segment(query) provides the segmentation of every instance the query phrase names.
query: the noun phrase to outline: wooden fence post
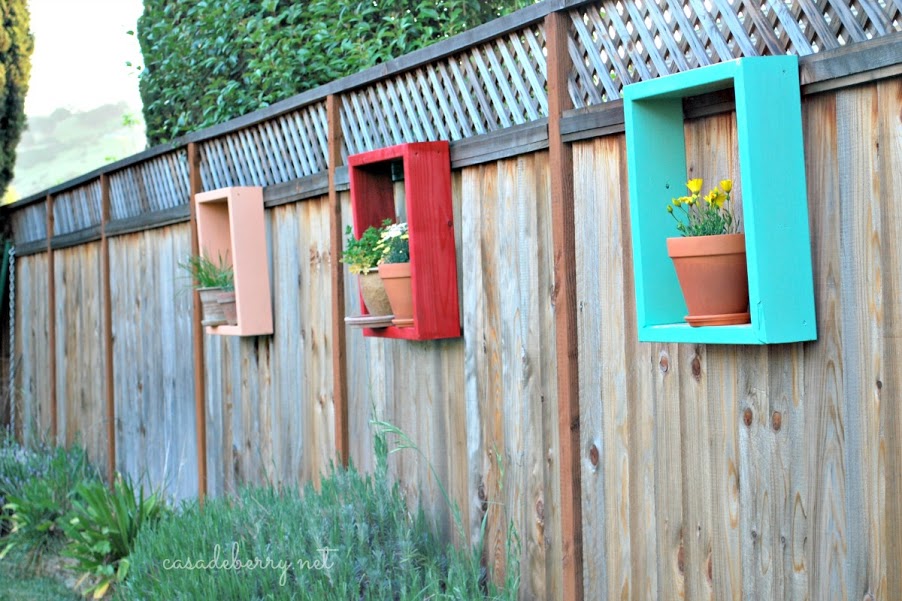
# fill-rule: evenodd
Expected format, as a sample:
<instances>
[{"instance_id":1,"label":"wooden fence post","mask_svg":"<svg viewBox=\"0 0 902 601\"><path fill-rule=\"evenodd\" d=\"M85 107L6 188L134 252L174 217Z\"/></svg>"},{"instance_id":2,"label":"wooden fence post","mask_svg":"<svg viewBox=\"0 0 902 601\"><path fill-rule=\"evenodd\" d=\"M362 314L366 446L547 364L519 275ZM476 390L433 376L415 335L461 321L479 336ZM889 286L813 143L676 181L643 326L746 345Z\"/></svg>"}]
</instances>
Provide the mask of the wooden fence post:
<instances>
[{"instance_id":1,"label":"wooden fence post","mask_svg":"<svg viewBox=\"0 0 902 601\"><path fill-rule=\"evenodd\" d=\"M343 465L347 466L349 459L349 438L347 388L346 332L344 323L345 303L344 274L339 260L343 247L341 204L336 187L335 175L337 167L341 161L341 150L342 138L338 100L334 94L329 94L326 99L328 130L328 173L330 214L330 252L332 307L332 344L333 382L333 397L335 420L336 451Z\"/></svg>"},{"instance_id":2,"label":"wooden fence post","mask_svg":"<svg viewBox=\"0 0 902 601\"><path fill-rule=\"evenodd\" d=\"M113 356L112 319L109 242L106 229L110 218L110 187L108 175L104 173L100 175L101 198L101 264L103 327L102 335L104 354L104 390L106 406L108 449L108 484L113 487L116 468L116 447L115 398Z\"/></svg>"},{"instance_id":3,"label":"wooden fence post","mask_svg":"<svg viewBox=\"0 0 902 601\"><path fill-rule=\"evenodd\" d=\"M204 334L201 322L202 308L199 293L193 290L193 318L192 327L194 354L194 381L198 480L198 499L202 507L207 492L205 384ZM197 218L194 198L197 193L201 192L202 185L199 168L199 156L196 143L190 142L187 148L187 153L189 172L189 203L191 238L191 253L196 256L200 253L197 229Z\"/></svg>"},{"instance_id":4,"label":"wooden fence post","mask_svg":"<svg viewBox=\"0 0 902 601\"><path fill-rule=\"evenodd\" d=\"M562 554L563 572L563 598L568 601L583 599L583 568L580 451L580 411L577 338L573 164L572 147L562 140L560 124L563 112L572 107L567 84L571 63L568 52L569 18L567 12L552 12L545 17L545 33L547 54L548 110L548 128L552 213L552 231L554 250L554 301L559 414Z\"/></svg>"},{"instance_id":5,"label":"wooden fence post","mask_svg":"<svg viewBox=\"0 0 902 601\"><path fill-rule=\"evenodd\" d=\"M47 263L48 277L48 341L49 355L48 368L50 381L49 388L50 422L51 439L54 445L58 443L57 437L58 433L56 362L56 321L55 266L52 242L54 227L54 219L53 196L48 194L46 198L46 236L48 259Z\"/></svg>"}]
</instances>

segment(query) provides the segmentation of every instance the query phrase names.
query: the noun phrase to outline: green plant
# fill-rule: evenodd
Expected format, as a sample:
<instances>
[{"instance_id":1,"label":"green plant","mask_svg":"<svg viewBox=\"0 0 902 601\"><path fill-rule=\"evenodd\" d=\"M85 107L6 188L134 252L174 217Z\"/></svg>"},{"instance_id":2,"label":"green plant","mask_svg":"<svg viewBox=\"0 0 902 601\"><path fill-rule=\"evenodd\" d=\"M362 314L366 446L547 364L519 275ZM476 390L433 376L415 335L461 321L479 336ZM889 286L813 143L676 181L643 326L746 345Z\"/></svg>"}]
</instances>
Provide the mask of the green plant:
<instances>
[{"instance_id":1,"label":"green plant","mask_svg":"<svg viewBox=\"0 0 902 601\"><path fill-rule=\"evenodd\" d=\"M346 248L342 255L341 262L347 264L350 272L354 274L363 274L376 267L381 257L381 253L378 247L383 229L392 223L390 219L386 219L381 227L371 226L365 230L359 239L354 238L352 226L347 226L346 230L347 240Z\"/></svg>"},{"instance_id":2,"label":"green plant","mask_svg":"<svg viewBox=\"0 0 902 601\"><path fill-rule=\"evenodd\" d=\"M498 597L493 584L485 582L480 549L458 549L441 541L432 529L421 508L411 510L399 487L391 482L387 469L387 444L383 435L376 435L376 471L371 475L359 473L354 467L333 467L316 488L310 483L301 491L288 487L278 489L270 486L241 489L235 497L209 498L202 510L194 500L140 533L132 555L129 577L116 592L120 599L316 599L320 601L370 600L417 601L424 599L474 600ZM516 589L503 591L503 599L515 599Z\"/></svg>"},{"instance_id":3,"label":"green plant","mask_svg":"<svg viewBox=\"0 0 902 601\"><path fill-rule=\"evenodd\" d=\"M76 568L82 575L79 583L90 578L90 585L84 594L93 592L96 599L102 597L112 584L124 581L129 569L129 557L141 528L159 518L164 506L157 493L145 497L143 486L139 488L137 496L131 479L118 475L111 489L99 481L82 482L76 488L71 510L64 528L69 540L62 554L76 560Z\"/></svg>"},{"instance_id":4,"label":"green plant","mask_svg":"<svg viewBox=\"0 0 902 601\"><path fill-rule=\"evenodd\" d=\"M673 199L671 203L667 205L666 210L676 221L678 231L684 236L706 236L738 233L738 220L734 219L729 203L732 189L732 183L730 179L721 180L719 187L712 188L707 196L699 198L703 185L703 179L698 178L689 180L686 185L691 194ZM677 210L683 213L678 215ZM704 206L700 200L704 200Z\"/></svg>"},{"instance_id":5,"label":"green plant","mask_svg":"<svg viewBox=\"0 0 902 601\"><path fill-rule=\"evenodd\" d=\"M408 224L405 222L393 224L387 223L383 229L380 241L376 248L381 254L380 263L405 263L410 261Z\"/></svg>"},{"instance_id":6,"label":"green plant","mask_svg":"<svg viewBox=\"0 0 902 601\"><path fill-rule=\"evenodd\" d=\"M46 471L49 456L47 450L39 447L42 452L31 451L20 445L8 433L0 441L0 538L12 531L12 510L6 507L10 496L19 496L29 480L43 478Z\"/></svg>"},{"instance_id":7,"label":"green plant","mask_svg":"<svg viewBox=\"0 0 902 601\"><path fill-rule=\"evenodd\" d=\"M52 566L45 565L39 574L27 567L27 555L14 550L7 555L0 563L0 601L80 601L81 596L66 586L63 580L64 568L56 565Z\"/></svg>"},{"instance_id":8,"label":"green plant","mask_svg":"<svg viewBox=\"0 0 902 601\"><path fill-rule=\"evenodd\" d=\"M140 88L149 144L153 145L172 140L180 135L220 123L423 47L535 2L531 0L381 0L377 2L357 0L263 0L255 2L240 0L197 1L193 0L145 0L137 31L145 65L140 75Z\"/></svg>"},{"instance_id":9,"label":"green plant","mask_svg":"<svg viewBox=\"0 0 902 601\"><path fill-rule=\"evenodd\" d=\"M0 196L2 196L13 177L16 158L16 149L25 125L25 115L24 104L29 84L33 46L33 38L29 30L30 17L27 0L7 0L2 3L2 30L0 30L0 122L2 126L0 130Z\"/></svg>"},{"instance_id":10,"label":"green plant","mask_svg":"<svg viewBox=\"0 0 902 601\"><path fill-rule=\"evenodd\" d=\"M12 529L4 540L5 545L0 555L1 560L12 548L19 547L27 553L29 566L35 564L45 552L59 550L65 539L64 531L65 517L72 508L72 495L78 484L87 481L99 481L99 474L89 463L84 450L74 445L68 448L58 447L50 452L49 459L41 477L29 478L15 494L8 495L5 508L11 515Z\"/></svg>"},{"instance_id":11,"label":"green plant","mask_svg":"<svg viewBox=\"0 0 902 601\"><path fill-rule=\"evenodd\" d=\"M225 290L232 290L234 286L233 268L221 254L216 262L205 255L192 255L184 261L179 263L179 267L187 272L194 282L196 288L221 288Z\"/></svg>"}]
</instances>

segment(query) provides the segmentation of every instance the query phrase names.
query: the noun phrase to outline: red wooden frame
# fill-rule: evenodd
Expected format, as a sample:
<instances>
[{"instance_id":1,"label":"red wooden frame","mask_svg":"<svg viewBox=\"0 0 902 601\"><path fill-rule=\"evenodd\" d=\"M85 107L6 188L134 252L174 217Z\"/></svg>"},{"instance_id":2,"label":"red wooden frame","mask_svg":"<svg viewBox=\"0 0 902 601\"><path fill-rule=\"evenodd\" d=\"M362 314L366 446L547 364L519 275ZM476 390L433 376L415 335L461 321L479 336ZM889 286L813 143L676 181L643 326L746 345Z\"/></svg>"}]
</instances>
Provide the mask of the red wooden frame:
<instances>
[{"instance_id":1,"label":"red wooden frame","mask_svg":"<svg viewBox=\"0 0 902 601\"><path fill-rule=\"evenodd\" d=\"M414 326L406 328L389 327L377 329L363 328L363 335L414 340L461 337L451 186L449 145L447 141L402 144L350 156L348 162L354 235L358 238L369 226L379 226L384 219L397 219L391 172L392 163L402 162L410 249L414 316ZM360 304L363 314L367 314L361 295Z\"/></svg>"}]
</instances>

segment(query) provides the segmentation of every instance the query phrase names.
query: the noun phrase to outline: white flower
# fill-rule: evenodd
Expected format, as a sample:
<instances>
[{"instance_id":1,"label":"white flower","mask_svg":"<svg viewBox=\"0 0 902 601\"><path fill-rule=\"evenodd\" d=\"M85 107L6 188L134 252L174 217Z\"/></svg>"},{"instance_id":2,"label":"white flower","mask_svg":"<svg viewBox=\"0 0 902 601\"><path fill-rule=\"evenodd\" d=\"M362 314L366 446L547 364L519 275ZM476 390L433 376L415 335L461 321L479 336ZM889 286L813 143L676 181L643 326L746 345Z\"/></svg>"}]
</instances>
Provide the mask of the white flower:
<instances>
[{"instance_id":1,"label":"white flower","mask_svg":"<svg viewBox=\"0 0 902 601\"><path fill-rule=\"evenodd\" d=\"M407 232L407 223L405 222L393 224L385 228L380 238L384 241L401 236Z\"/></svg>"}]
</instances>

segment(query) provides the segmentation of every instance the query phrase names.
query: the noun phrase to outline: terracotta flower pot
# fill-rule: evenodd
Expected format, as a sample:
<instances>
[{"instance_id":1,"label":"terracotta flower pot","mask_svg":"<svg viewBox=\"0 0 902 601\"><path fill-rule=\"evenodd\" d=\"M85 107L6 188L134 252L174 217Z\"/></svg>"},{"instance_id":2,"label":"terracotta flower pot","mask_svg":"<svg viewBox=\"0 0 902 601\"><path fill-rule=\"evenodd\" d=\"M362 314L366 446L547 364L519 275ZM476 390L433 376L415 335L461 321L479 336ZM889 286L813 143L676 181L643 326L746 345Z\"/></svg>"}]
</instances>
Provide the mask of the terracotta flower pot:
<instances>
[{"instance_id":1,"label":"terracotta flower pot","mask_svg":"<svg viewBox=\"0 0 902 601\"><path fill-rule=\"evenodd\" d=\"M228 324L233 326L238 324L236 298L234 291L221 291L218 295L217 299L219 304Z\"/></svg>"},{"instance_id":2,"label":"terracotta flower pot","mask_svg":"<svg viewBox=\"0 0 902 601\"><path fill-rule=\"evenodd\" d=\"M221 288L215 287L213 288L202 288L198 289L202 305L202 325L207 326L215 326L227 324L227 320L218 301L218 295L222 292Z\"/></svg>"},{"instance_id":3,"label":"terracotta flower pot","mask_svg":"<svg viewBox=\"0 0 902 601\"><path fill-rule=\"evenodd\" d=\"M369 314L374 316L381 315L392 315L392 308L385 290L378 268L373 268L367 273L359 275L360 288L364 303Z\"/></svg>"},{"instance_id":4,"label":"terracotta flower pot","mask_svg":"<svg viewBox=\"0 0 902 601\"><path fill-rule=\"evenodd\" d=\"M394 316L392 323L398 327L409 327L413 325L413 305L410 263L397 263L393 264L383 264L379 266L379 274L382 279Z\"/></svg>"},{"instance_id":5,"label":"terracotta flower pot","mask_svg":"<svg viewBox=\"0 0 902 601\"><path fill-rule=\"evenodd\" d=\"M747 271L744 234L729 234L725 235L667 238L668 253L673 261L689 313L685 318L691 326L741 324L750 323Z\"/></svg>"}]
</instances>

